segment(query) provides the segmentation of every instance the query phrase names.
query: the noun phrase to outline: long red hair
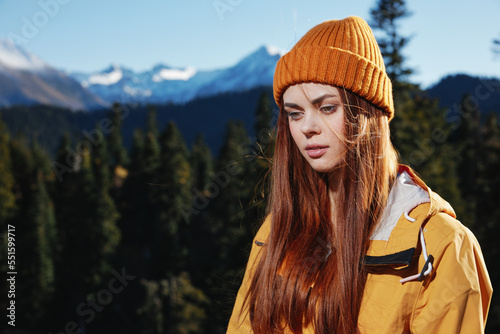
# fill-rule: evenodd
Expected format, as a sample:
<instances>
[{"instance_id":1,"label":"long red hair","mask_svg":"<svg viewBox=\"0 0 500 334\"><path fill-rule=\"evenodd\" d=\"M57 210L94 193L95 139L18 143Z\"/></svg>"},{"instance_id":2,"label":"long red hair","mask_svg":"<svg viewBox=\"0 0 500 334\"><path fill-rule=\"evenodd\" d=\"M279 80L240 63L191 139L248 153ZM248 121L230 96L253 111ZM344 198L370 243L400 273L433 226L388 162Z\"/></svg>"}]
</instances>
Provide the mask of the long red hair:
<instances>
[{"instance_id":1,"label":"long red hair","mask_svg":"<svg viewBox=\"0 0 500 334\"><path fill-rule=\"evenodd\" d=\"M289 130L288 118L282 107L277 122L277 135L271 175L271 189L269 207L272 218L270 233L253 277L245 301L254 333L283 333L286 327L294 333L302 333L303 327L312 325L317 333L356 333L358 315L367 275L362 263L370 236L381 216L386 203L390 188L397 172L397 155L390 141L388 120L383 111L349 91L340 89L342 102L344 106L345 130L343 141L346 149L342 162L334 174L339 187L332 202L329 198L330 173L315 172L297 149Z\"/></svg>"}]
</instances>

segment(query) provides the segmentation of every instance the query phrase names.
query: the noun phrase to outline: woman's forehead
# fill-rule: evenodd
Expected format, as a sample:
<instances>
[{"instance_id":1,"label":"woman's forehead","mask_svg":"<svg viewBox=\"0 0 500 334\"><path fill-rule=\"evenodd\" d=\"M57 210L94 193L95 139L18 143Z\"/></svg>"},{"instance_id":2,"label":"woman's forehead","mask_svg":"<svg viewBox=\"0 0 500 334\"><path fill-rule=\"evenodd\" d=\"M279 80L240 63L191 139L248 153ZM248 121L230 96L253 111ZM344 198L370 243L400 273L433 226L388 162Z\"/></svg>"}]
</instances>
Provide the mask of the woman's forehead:
<instances>
[{"instance_id":1,"label":"woman's forehead","mask_svg":"<svg viewBox=\"0 0 500 334\"><path fill-rule=\"evenodd\" d=\"M309 101L313 101L317 98L327 95L329 96L340 97L340 93L338 88L334 86L317 83L301 83L290 86L286 89L283 95L283 103L289 102L295 100L301 100L306 99Z\"/></svg>"}]
</instances>

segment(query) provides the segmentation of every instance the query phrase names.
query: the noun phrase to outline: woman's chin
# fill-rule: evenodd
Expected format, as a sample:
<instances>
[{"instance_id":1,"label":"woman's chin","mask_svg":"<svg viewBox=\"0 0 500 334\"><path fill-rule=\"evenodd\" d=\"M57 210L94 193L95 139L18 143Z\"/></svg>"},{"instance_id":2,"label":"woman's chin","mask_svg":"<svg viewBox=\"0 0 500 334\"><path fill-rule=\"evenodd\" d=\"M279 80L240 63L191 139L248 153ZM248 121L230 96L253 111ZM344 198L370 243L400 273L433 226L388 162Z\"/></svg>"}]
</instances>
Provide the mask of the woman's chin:
<instances>
[{"instance_id":1,"label":"woman's chin","mask_svg":"<svg viewBox=\"0 0 500 334\"><path fill-rule=\"evenodd\" d=\"M314 171L321 173L325 173L330 172L336 169L341 163L343 159L338 155L332 157L326 154L316 158L311 157L305 152L301 152L304 158Z\"/></svg>"},{"instance_id":2,"label":"woman's chin","mask_svg":"<svg viewBox=\"0 0 500 334\"><path fill-rule=\"evenodd\" d=\"M338 165L339 164L324 163L317 161L312 161L314 162L309 161L309 163L313 170L319 173L326 173L331 171L337 167Z\"/></svg>"}]
</instances>

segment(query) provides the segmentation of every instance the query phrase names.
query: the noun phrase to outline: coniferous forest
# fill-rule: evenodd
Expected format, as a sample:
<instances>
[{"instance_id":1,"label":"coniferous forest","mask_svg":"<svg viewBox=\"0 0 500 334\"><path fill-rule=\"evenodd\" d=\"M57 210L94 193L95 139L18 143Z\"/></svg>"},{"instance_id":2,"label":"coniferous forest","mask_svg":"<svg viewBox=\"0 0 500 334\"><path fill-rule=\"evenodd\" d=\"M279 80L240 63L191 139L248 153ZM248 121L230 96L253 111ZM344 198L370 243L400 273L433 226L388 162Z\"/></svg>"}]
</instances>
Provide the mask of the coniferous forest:
<instances>
[{"instance_id":1,"label":"coniferous forest","mask_svg":"<svg viewBox=\"0 0 500 334\"><path fill-rule=\"evenodd\" d=\"M195 135L187 122L180 127L170 106L142 106L140 112L131 106L117 104L92 116L48 106L16 107L0 110L0 269L3 273L16 272L14 285L8 280L0 286L0 307L8 316L11 299L5 298L11 292L15 294L15 327L9 326L5 318L0 326L5 333L106 333L155 334L224 333L244 271L253 236L266 214L269 172L274 144L274 124L278 111L267 88L250 93L253 103L240 106L252 111L237 113L239 95L221 97L217 109L227 115L220 119L209 112L201 121L225 129L215 137L201 131ZM411 73L399 51L409 41L394 29L394 21L407 16L404 8L384 7L401 1L378 1L372 13L372 27L388 34L377 37L387 61L387 71L394 84L395 117L391 122L392 139L402 162L414 168L428 185L453 206L460 221L471 229L479 240L494 288L500 283L500 204L500 110L480 110L478 102L499 89L499 85L488 81L455 103L456 108L447 109L407 79ZM500 332L500 301L494 293L487 324L487 333ZM203 111L208 100L196 101L185 107ZM46 128L43 118L53 125Z\"/></svg>"},{"instance_id":2,"label":"coniferous forest","mask_svg":"<svg viewBox=\"0 0 500 334\"><path fill-rule=\"evenodd\" d=\"M7 250L9 228L15 237L15 270L16 332L37 333L93 333L223 333L242 277L253 235L266 213L267 176L272 163L273 125L276 109L265 90L258 99L255 110L253 135L249 135L242 121L228 121L220 150L213 153L200 133L189 146L174 121L159 125L154 107L143 113L145 127L134 130L132 145L128 150L123 144L121 118L125 106L115 105L106 118L91 131L94 136L76 139L67 134L61 138L57 152L51 155L36 140L10 134L4 123L0 123L0 219L2 223L2 249ZM394 143L399 150L401 161L416 169L429 186L452 204L459 219L478 236L494 286L499 281L498 246L500 211L498 204L500 184L500 129L496 112L489 113L481 122L480 111L471 103L473 96L464 96L459 109L448 122L443 116L448 113L416 87L407 87L398 98L397 115L391 123ZM493 332L499 329L500 306L494 297L488 321L488 329ZM3 250L0 261L2 272L9 272L7 254ZM6 299L2 298L2 309L7 309ZM7 295L8 283L1 293Z\"/></svg>"}]
</instances>

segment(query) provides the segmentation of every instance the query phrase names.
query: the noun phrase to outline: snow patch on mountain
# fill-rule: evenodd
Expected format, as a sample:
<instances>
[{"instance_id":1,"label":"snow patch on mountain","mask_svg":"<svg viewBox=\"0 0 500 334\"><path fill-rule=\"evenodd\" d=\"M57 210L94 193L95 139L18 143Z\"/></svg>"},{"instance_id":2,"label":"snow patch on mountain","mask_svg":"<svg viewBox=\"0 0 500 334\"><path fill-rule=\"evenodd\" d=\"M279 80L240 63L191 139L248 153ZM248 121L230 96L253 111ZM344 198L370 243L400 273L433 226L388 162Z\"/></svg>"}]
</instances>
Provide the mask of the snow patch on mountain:
<instances>
[{"instance_id":1,"label":"snow patch on mountain","mask_svg":"<svg viewBox=\"0 0 500 334\"><path fill-rule=\"evenodd\" d=\"M121 68L117 65L112 65L111 69L90 76L87 80L82 82L82 86L86 87L90 85L111 85L116 83L123 78L123 74Z\"/></svg>"},{"instance_id":2,"label":"snow patch on mountain","mask_svg":"<svg viewBox=\"0 0 500 334\"><path fill-rule=\"evenodd\" d=\"M267 45L264 46L264 47L269 55L271 56L275 56L278 55L281 57L282 56L286 53L285 51L273 46Z\"/></svg>"},{"instance_id":3,"label":"snow patch on mountain","mask_svg":"<svg viewBox=\"0 0 500 334\"><path fill-rule=\"evenodd\" d=\"M34 71L39 71L46 70L50 67L46 63L36 56L28 52L23 48L19 46L14 44L10 39L0 38L0 63L1 67L19 70Z\"/></svg>"},{"instance_id":4,"label":"snow patch on mountain","mask_svg":"<svg viewBox=\"0 0 500 334\"><path fill-rule=\"evenodd\" d=\"M123 88L124 92L134 97L149 97L152 95L152 91L150 89L144 90L138 88L134 88L127 85L126 84Z\"/></svg>"},{"instance_id":5,"label":"snow patch on mountain","mask_svg":"<svg viewBox=\"0 0 500 334\"><path fill-rule=\"evenodd\" d=\"M166 80L179 80L186 81L193 77L197 72L196 69L192 68L193 67L189 67L183 70L181 69L168 69L166 68L162 69L151 78L155 82L160 82Z\"/></svg>"}]
</instances>

